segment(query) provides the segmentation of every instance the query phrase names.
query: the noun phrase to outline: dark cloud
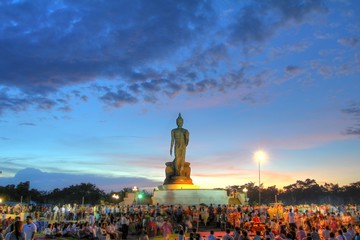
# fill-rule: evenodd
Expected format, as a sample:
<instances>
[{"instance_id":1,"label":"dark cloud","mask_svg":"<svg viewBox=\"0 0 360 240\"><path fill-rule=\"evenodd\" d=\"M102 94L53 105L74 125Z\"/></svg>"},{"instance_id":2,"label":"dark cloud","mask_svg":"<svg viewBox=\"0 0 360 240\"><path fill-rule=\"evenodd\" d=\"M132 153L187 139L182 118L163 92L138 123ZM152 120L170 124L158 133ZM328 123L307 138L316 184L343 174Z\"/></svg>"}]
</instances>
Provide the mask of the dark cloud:
<instances>
[{"instance_id":1,"label":"dark cloud","mask_svg":"<svg viewBox=\"0 0 360 240\"><path fill-rule=\"evenodd\" d=\"M33 98L32 101L36 103L37 107L41 110L49 110L53 108L53 107L57 105L57 103L53 100L48 98L44 98L43 97L39 98Z\"/></svg>"},{"instance_id":2,"label":"dark cloud","mask_svg":"<svg viewBox=\"0 0 360 240\"><path fill-rule=\"evenodd\" d=\"M137 102L139 100L127 92L121 89L118 89L116 92L110 91L104 94L100 99L105 102L105 103L114 107L120 107L124 105L125 104L132 104Z\"/></svg>"},{"instance_id":3,"label":"dark cloud","mask_svg":"<svg viewBox=\"0 0 360 240\"><path fill-rule=\"evenodd\" d=\"M152 80L143 82L141 85L142 89L146 92L156 92L160 91L163 80L161 79L155 79L157 80Z\"/></svg>"},{"instance_id":4,"label":"dark cloud","mask_svg":"<svg viewBox=\"0 0 360 240\"><path fill-rule=\"evenodd\" d=\"M302 69L301 68L297 66L290 65L286 67L285 70L287 73L291 74L295 74L299 73Z\"/></svg>"},{"instance_id":5,"label":"dark cloud","mask_svg":"<svg viewBox=\"0 0 360 240\"><path fill-rule=\"evenodd\" d=\"M157 98L153 95L147 95L145 96L144 97L144 101L150 103L154 103L158 102L158 98Z\"/></svg>"},{"instance_id":6,"label":"dark cloud","mask_svg":"<svg viewBox=\"0 0 360 240\"><path fill-rule=\"evenodd\" d=\"M59 110L63 112L71 112L72 110L73 109L69 106L63 106L65 107L60 107Z\"/></svg>"},{"instance_id":7,"label":"dark cloud","mask_svg":"<svg viewBox=\"0 0 360 240\"><path fill-rule=\"evenodd\" d=\"M350 115L354 117L360 117L360 102L353 102L351 103L350 103L348 107L343 109L342 108L342 112L343 112Z\"/></svg>"},{"instance_id":8,"label":"dark cloud","mask_svg":"<svg viewBox=\"0 0 360 240\"><path fill-rule=\"evenodd\" d=\"M254 104L258 102L255 97L257 96L248 94L243 97L241 99L242 102L247 102L245 103Z\"/></svg>"},{"instance_id":9,"label":"dark cloud","mask_svg":"<svg viewBox=\"0 0 360 240\"><path fill-rule=\"evenodd\" d=\"M110 79L115 79L120 76L137 78L141 81L145 79L144 74L136 72L133 68L146 64L149 60L158 59L177 49L193 39L193 32L201 33L212 19L211 8L208 3L201 1L184 1L175 3L170 1L136 1L97 1L90 4L86 1L69 1L57 2L29 1L14 3L10 1L2 5L1 15L4 26L1 30L3 36L0 40L0 45L3 51L1 64L2 72L0 82L7 85L14 85L29 90L39 87L45 87L44 91L50 91L66 85L89 81L99 77ZM207 11L203 16L197 15L197 11Z\"/></svg>"},{"instance_id":10,"label":"dark cloud","mask_svg":"<svg viewBox=\"0 0 360 240\"><path fill-rule=\"evenodd\" d=\"M193 84L189 83L187 86L187 91L191 93L195 93L204 92L210 89L215 87L217 85L216 81L212 80L203 80Z\"/></svg>"},{"instance_id":11,"label":"dark cloud","mask_svg":"<svg viewBox=\"0 0 360 240\"><path fill-rule=\"evenodd\" d=\"M48 191L57 188L61 189L68 186L76 184L85 183L90 183L94 184L101 189L108 192L112 190L120 190L126 187L130 187L135 185L141 188L154 186L153 187L160 185L161 183L144 178L130 177L121 177L115 178L103 177L95 175L89 174L80 175L61 173L54 173L42 172L41 170L32 168L27 168L17 172L14 177L0 177L0 185L4 186L11 184L17 184L21 182L30 181L30 187L35 189ZM7 169L3 169L4 172Z\"/></svg>"},{"instance_id":12,"label":"dark cloud","mask_svg":"<svg viewBox=\"0 0 360 240\"><path fill-rule=\"evenodd\" d=\"M36 109L46 111L54 109L55 107L59 107L59 109L66 108L69 104L69 99L54 99L54 101L51 97L45 96L39 96L39 94L34 95L32 94L21 93L13 94L9 88L5 89L0 89L0 115L4 113L5 111L9 111L18 112L27 110L32 107L35 107Z\"/></svg>"},{"instance_id":13,"label":"dark cloud","mask_svg":"<svg viewBox=\"0 0 360 240\"><path fill-rule=\"evenodd\" d=\"M168 81L164 91L167 96L169 97L173 97L177 95L182 89L182 85L175 82Z\"/></svg>"},{"instance_id":14,"label":"dark cloud","mask_svg":"<svg viewBox=\"0 0 360 240\"><path fill-rule=\"evenodd\" d=\"M349 104L349 106L343 109L342 108L342 112L351 116L355 122L354 126L347 128L345 133L351 135L355 135L360 137L360 102L353 102Z\"/></svg>"},{"instance_id":15,"label":"dark cloud","mask_svg":"<svg viewBox=\"0 0 360 240\"><path fill-rule=\"evenodd\" d=\"M4 91L0 91L0 114L1 114L6 110L8 110L16 112L26 110L31 103L30 99L24 97L18 96L9 96L5 89Z\"/></svg>"},{"instance_id":16,"label":"dark cloud","mask_svg":"<svg viewBox=\"0 0 360 240\"><path fill-rule=\"evenodd\" d=\"M279 1L257 1L239 10L238 17L235 21L232 26L231 40L234 42L248 43L252 41L261 42L272 36L276 30L288 23L289 21L298 22L302 21L308 14L314 12L325 11L326 9L322 1L317 0L303 1L291 1L281 0Z\"/></svg>"},{"instance_id":17,"label":"dark cloud","mask_svg":"<svg viewBox=\"0 0 360 240\"><path fill-rule=\"evenodd\" d=\"M359 136L360 138L360 124L356 124L354 127L350 127L347 129L346 130L346 134Z\"/></svg>"},{"instance_id":18,"label":"dark cloud","mask_svg":"<svg viewBox=\"0 0 360 240\"><path fill-rule=\"evenodd\" d=\"M359 39L357 38L352 37L348 38L342 38L338 40L338 44L339 43L344 46L348 46L352 47L356 46L359 42Z\"/></svg>"},{"instance_id":19,"label":"dark cloud","mask_svg":"<svg viewBox=\"0 0 360 240\"><path fill-rule=\"evenodd\" d=\"M80 99L85 102L89 101L88 100L88 96L83 94L79 91L77 90L73 90L72 93L74 96Z\"/></svg>"},{"instance_id":20,"label":"dark cloud","mask_svg":"<svg viewBox=\"0 0 360 240\"><path fill-rule=\"evenodd\" d=\"M80 98L82 101L87 102L88 100L88 96L84 95L83 94Z\"/></svg>"},{"instance_id":21,"label":"dark cloud","mask_svg":"<svg viewBox=\"0 0 360 240\"><path fill-rule=\"evenodd\" d=\"M166 0L150 1L83 1L35 1L3 1L0 10L0 87L17 90L18 94L10 94L10 90L0 90L0 115L6 110L13 111L23 111L33 107L46 111L54 109L67 112L71 111L70 100L74 97L84 102L88 101L88 95L77 89L70 92L68 98L59 98L58 93L68 87L90 86L85 90L92 90L99 99L108 106L117 107L142 101L155 102L163 95L173 97L181 93L200 93L208 91L223 91L245 85L259 86L259 81L254 82L245 76L246 67L239 65L231 66L232 47L248 49L252 42L262 42L270 38L275 31L289 22L300 22L310 13L323 11L325 9L321 1L267 1L251 2L232 15L232 22L219 28L220 17L213 5L213 1L170 1ZM98 81L108 81L107 85L101 85ZM225 43L218 43L220 37Z\"/></svg>"}]
</instances>

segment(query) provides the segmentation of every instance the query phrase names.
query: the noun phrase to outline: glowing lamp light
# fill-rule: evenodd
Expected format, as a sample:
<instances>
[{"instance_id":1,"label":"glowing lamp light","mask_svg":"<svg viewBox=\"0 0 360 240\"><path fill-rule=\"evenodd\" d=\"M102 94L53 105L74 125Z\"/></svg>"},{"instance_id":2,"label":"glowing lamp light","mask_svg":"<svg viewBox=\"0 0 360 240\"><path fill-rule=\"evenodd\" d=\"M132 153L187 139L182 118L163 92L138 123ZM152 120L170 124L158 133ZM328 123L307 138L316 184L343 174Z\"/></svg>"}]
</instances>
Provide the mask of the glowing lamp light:
<instances>
[{"instance_id":1,"label":"glowing lamp light","mask_svg":"<svg viewBox=\"0 0 360 240\"><path fill-rule=\"evenodd\" d=\"M247 193L248 191L249 190L245 187L243 190L244 193Z\"/></svg>"},{"instance_id":2,"label":"glowing lamp light","mask_svg":"<svg viewBox=\"0 0 360 240\"><path fill-rule=\"evenodd\" d=\"M119 195L115 194L113 194L112 197L113 198L118 200L119 199Z\"/></svg>"},{"instance_id":3,"label":"glowing lamp light","mask_svg":"<svg viewBox=\"0 0 360 240\"><path fill-rule=\"evenodd\" d=\"M132 190L134 191L132 192L137 192L138 190L137 186L134 186Z\"/></svg>"},{"instance_id":4,"label":"glowing lamp light","mask_svg":"<svg viewBox=\"0 0 360 240\"><path fill-rule=\"evenodd\" d=\"M254 157L256 161L261 162L265 161L267 159L267 155L264 151L260 150L256 152L255 151Z\"/></svg>"},{"instance_id":5,"label":"glowing lamp light","mask_svg":"<svg viewBox=\"0 0 360 240\"><path fill-rule=\"evenodd\" d=\"M142 199L143 197L142 193L141 195L140 193L138 196L139 199Z\"/></svg>"},{"instance_id":6,"label":"glowing lamp light","mask_svg":"<svg viewBox=\"0 0 360 240\"><path fill-rule=\"evenodd\" d=\"M255 151L254 157L257 162L258 162L259 178L259 201L258 203L260 207L261 204L261 186L260 169L260 163L265 161L267 159L267 155L264 151L260 150L256 152Z\"/></svg>"}]
</instances>

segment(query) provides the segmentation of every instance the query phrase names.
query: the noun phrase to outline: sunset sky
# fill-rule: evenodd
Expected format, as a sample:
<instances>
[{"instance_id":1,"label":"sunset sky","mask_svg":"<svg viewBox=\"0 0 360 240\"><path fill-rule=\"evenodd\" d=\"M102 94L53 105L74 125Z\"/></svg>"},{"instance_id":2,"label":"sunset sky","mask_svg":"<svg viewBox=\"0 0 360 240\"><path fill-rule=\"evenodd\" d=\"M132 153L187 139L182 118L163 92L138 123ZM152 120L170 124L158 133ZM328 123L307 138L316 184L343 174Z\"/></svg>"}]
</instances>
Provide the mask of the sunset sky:
<instances>
[{"instance_id":1,"label":"sunset sky","mask_svg":"<svg viewBox=\"0 0 360 240\"><path fill-rule=\"evenodd\" d=\"M359 181L360 135L360 1L341 0L315 1L308 0L240 1L227 0L191 1L138 0L80 1L9 0L0 2L0 172L0 185L17 184L22 181L30 181L32 189L49 190L86 182L94 183L101 189L108 191L136 185L141 189L152 189L162 183L165 177L165 162L173 161L170 155L170 130L176 127L176 119L180 111L184 119L184 127L190 131L190 140L187 150L187 161L191 163L193 183L203 188L223 187L254 182L258 185L258 165L252 155L261 148L269 157L261 166L261 180L264 185L282 187L307 178L315 179L320 185L326 182L344 185Z\"/></svg>"}]
</instances>

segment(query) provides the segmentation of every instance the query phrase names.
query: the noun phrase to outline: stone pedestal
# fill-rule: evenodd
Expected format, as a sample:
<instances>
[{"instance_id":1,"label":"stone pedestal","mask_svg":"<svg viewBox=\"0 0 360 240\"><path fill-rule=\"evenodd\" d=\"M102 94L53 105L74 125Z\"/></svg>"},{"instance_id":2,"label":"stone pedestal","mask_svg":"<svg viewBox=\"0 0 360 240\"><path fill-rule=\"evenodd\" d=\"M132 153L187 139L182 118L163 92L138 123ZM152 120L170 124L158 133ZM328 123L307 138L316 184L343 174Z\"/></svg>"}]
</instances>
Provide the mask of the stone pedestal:
<instances>
[{"instance_id":1,"label":"stone pedestal","mask_svg":"<svg viewBox=\"0 0 360 240\"><path fill-rule=\"evenodd\" d=\"M175 175L175 173L174 162L166 162L166 164L165 173L166 177L164 181L164 185L171 184L193 184L192 180L190 177L191 167L190 169L190 164L189 162L185 162L183 172L182 170L183 175L179 176Z\"/></svg>"},{"instance_id":2,"label":"stone pedestal","mask_svg":"<svg viewBox=\"0 0 360 240\"><path fill-rule=\"evenodd\" d=\"M166 184L165 186L165 184L157 187L159 188L157 189L162 190L183 190L196 189L200 189L200 187L196 185L190 184Z\"/></svg>"},{"instance_id":3,"label":"stone pedestal","mask_svg":"<svg viewBox=\"0 0 360 240\"><path fill-rule=\"evenodd\" d=\"M190 174L191 170L189 162L185 162L183 171L183 175L177 176L175 173L174 162L167 162L165 171L166 177L162 186L158 186L158 190L154 191L154 194L152 198L152 204L169 205L192 205L205 204L209 205L211 204L215 205L220 204L228 204L229 198L228 198L226 190L222 190L202 189L198 186L193 184Z\"/></svg>"},{"instance_id":4,"label":"stone pedestal","mask_svg":"<svg viewBox=\"0 0 360 240\"><path fill-rule=\"evenodd\" d=\"M161 205L192 205L205 204L209 205L211 204L215 205L220 204L228 204L228 198L226 190L201 189L183 189L179 188L171 189L171 188L176 186L167 186L171 187L167 189L162 188L167 185L159 186L159 190L154 191L154 194L152 198L152 201L155 206L158 202ZM191 185L197 187L199 186ZM181 187L180 185L177 187Z\"/></svg>"}]
</instances>

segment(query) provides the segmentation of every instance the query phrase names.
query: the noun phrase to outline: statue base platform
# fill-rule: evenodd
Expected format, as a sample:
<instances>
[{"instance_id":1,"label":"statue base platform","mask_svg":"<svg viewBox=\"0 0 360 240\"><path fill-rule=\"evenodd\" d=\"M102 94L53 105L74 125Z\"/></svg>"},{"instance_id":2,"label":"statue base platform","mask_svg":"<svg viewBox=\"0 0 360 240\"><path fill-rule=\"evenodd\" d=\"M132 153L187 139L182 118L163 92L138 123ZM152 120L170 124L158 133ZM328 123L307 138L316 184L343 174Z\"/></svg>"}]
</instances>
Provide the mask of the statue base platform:
<instances>
[{"instance_id":1,"label":"statue base platform","mask_svg":"<svg viewBox=\"0 0 360 240\"><path fill-rule=\"evenodd\" d=\"M161 190L180 190L184 189L182 190L189 189L200 189L200 186L195 185L191 184L166 184L158 186L158 189Z\"/></svg>"},{"instance_id":2,"label":"statue base platform","mask_svg":"<svg viewBox=\"0 0 360 240\"><path fill-rule=\"evenodd\" d=\"M200 189L199 186L188 184L183 184L184 186L181 186L182 184L169 184L163 185L158 187L159 190L154 191L154 194L152 198L152 201L154 205L158 204L163 205L186 205L188 206L193 205L204 204L208 205L213 204L213 205L224 204L228 204L229 200L226 190L204 189ZM178 185L177 187L172 185ZM187 188L180 188L185 187Z\"/></svg>"},{"instance_id":3,"label":"statue base platform","mask_svg":"<svg viewBox=\"0 0 360 240\"><path fill-rule=\"evenodd\" d=\"M184 185L193 185L192 179L188 177L180 176L173 176L170 178L166 178L164 181L164 185L177 185L175 184Z\"/></svg>"}]
</instances>

